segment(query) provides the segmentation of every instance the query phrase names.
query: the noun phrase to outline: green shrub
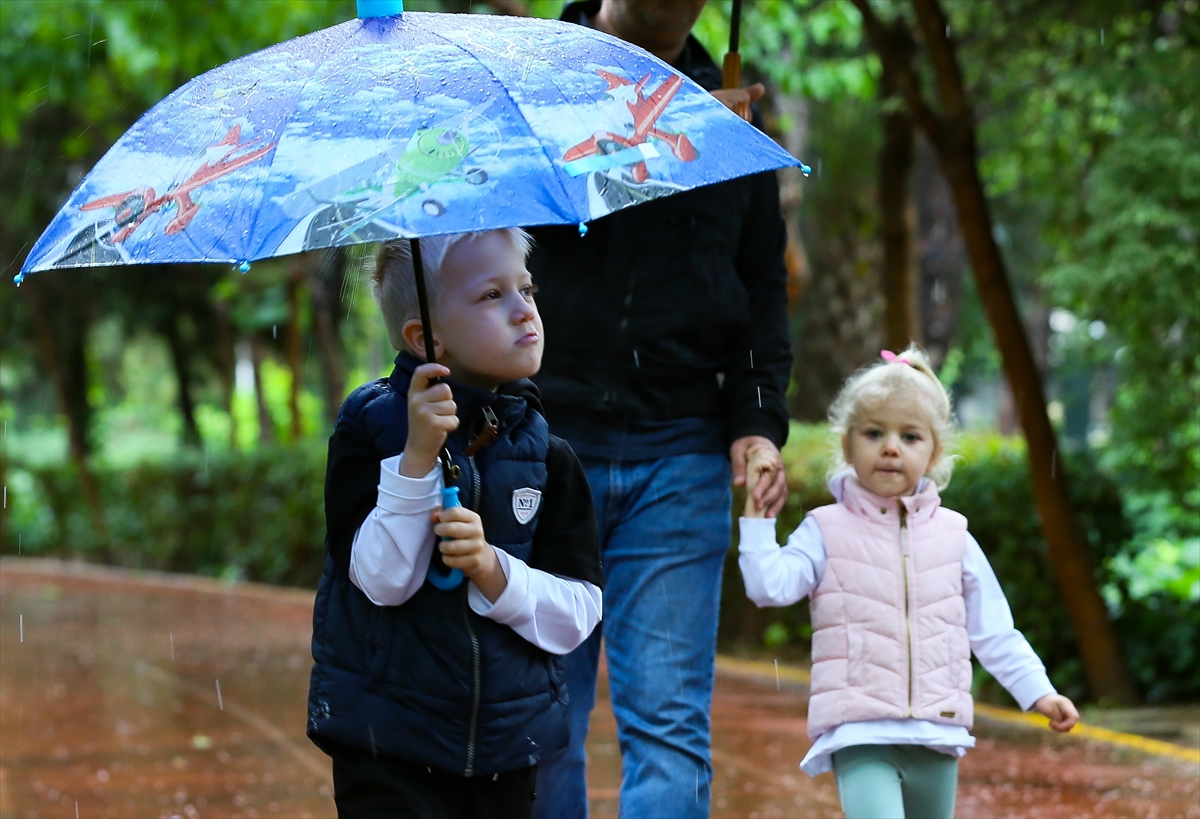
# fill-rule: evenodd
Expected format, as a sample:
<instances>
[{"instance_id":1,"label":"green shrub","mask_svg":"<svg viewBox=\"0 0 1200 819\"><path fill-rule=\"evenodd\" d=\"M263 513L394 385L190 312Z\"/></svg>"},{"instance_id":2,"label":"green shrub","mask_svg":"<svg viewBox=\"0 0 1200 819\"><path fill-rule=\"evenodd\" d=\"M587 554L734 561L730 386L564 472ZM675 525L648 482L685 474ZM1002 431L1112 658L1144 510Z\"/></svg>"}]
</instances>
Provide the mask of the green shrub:
<instances>
[{"instance_id":1,"label":"green shrub","mask_svg":"<svg viewBox=\"0 0 1200 819\"><path fill-rule=\"evenodd\" d=\"M168 459L121 468L99 467L96 471L107 533L98 533L82 497L76 470L68 463L32 466L8 465L8 481L13 484L11 534L4 542L5 553L82 559L138 568L184 572L273 583L314 587L323 569L323 490L325 446L307 442L298 446L264 448L245 453L182 452Z\"/></svg>"}]
</instances>

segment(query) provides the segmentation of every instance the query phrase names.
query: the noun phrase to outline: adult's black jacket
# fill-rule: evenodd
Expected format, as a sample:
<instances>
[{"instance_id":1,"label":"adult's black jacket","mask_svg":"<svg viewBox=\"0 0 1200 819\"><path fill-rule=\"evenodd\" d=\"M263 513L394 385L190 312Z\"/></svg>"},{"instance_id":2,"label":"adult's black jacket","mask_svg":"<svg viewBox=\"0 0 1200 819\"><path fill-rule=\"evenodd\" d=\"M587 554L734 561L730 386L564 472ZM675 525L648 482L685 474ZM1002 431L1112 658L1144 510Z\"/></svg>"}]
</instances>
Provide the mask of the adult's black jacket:
<instances>
[{"instance_id":1,"label":"adult's black jacket","mask_svg":"<svg viewBox=\"0 0 1200 819\"><path fill-rule=\"evenodd\" d=\"M546 350L537 382L553 423L555 405L649 419L707 416L725 419L728 439L760 434L781 445L787 434L786 390L792 359L787 319L785 250L786 238L775 173L768 172L657 199L593 221L583 237L575 226L531 229L536 243L528 265L539 288L537 299L546 330ZM700 44L691 36L675 67L710 91L721 86L721 71ZM562 19L584 25L599 9L599 1L569 4Z\"/></svg>"}]
</instances>

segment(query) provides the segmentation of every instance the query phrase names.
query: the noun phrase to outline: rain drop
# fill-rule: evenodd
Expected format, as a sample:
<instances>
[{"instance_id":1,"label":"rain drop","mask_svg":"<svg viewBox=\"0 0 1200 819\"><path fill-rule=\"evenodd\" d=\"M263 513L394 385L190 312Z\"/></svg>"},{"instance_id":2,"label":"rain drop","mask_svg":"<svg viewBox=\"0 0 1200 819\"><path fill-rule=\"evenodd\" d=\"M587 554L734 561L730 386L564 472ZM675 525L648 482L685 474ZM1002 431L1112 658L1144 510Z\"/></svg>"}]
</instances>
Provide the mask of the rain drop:
<instances>
[{"instance_id":1,"label":"rain drop","mask_svg":"<svg viewBox=\"0 0 1200 819\"><path fill-rule=\"evenodd\" d=\"M578 229L580 237L582 237L586 235L589 229L587 225L582 221L578 225Z\"/></svg>"},{"instance_id":2,"label":"rain drop","mask_svg":"<svg viewBox=\"0 0 1200 819\"><path fill-rule=\"evenodd\" d=\"M19 287L23 281L25 277L25 272L20 272L15 275L13 280L15 284Z\"/></svg>"},{"instance_id":3,"label":"rain drop","mask_svg":"<svg viewBox=\"0 0 1200 819\"><path fill-rule=\"evenodd\" d=\"M810 176L812 169L809 165L802 163L800 165L800 169L804 177Z\"/></svg>"}]
</instances>

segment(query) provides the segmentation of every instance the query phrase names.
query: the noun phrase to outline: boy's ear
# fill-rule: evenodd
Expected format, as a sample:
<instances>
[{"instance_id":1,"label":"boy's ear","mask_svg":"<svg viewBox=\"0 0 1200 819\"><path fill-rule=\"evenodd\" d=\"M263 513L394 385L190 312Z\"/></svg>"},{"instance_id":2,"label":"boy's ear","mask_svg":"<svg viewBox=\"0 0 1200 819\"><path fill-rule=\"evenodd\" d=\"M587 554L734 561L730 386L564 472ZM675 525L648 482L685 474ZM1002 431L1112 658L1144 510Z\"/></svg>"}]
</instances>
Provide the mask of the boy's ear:
<instances>
[{"instance_id":1,"label":"boy's ear","mask_svg":"<svg viewBox=\"0 0 1200 819\"><path fill-rule=\"evenodd\" d=\"M423 360L426 356L424 333L421 321L417 319L409 319L402 328L402 338L412 353ZM433 341L435 360L441 360L443 349L435 334Z\"/></svg>"}]
</instances>

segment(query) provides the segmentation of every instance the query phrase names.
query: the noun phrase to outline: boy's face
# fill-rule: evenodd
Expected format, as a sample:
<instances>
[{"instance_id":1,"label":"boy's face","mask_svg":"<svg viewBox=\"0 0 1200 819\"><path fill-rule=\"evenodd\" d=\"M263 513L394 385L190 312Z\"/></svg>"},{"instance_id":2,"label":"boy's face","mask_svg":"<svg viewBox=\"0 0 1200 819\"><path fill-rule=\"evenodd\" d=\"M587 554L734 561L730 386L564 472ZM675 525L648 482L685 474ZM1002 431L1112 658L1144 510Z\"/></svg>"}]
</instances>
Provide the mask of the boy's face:
<instances>
[{"instance_id":1,"label":"boy's face","mask_svg":"<svg viewBox=\"0 0 1200 819\"><path fill-rule=\"evenodd\" d=\"M438 360L451 370L450 380L481 389L493 390L502 383L535 374L540 367L544 341L543 325L534 302L532 277L526 269L522 253L504 233L490 232L470 240L458 243L447 254L442 265L438 303L433 318L435 340L440 348Z\"/></svg>"}]
</instances>

